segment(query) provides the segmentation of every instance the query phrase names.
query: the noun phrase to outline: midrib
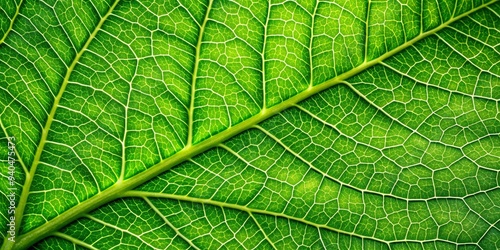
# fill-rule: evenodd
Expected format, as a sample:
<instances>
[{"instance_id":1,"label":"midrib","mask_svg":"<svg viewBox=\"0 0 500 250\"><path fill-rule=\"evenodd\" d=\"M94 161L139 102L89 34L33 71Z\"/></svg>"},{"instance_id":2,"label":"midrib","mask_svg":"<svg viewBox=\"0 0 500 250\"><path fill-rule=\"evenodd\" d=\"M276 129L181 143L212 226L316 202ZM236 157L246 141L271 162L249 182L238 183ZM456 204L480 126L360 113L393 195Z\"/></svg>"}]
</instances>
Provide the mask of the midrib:
<instances>
[{"instance_id":1,"label":"midrib","mask_svg":"<svg viewBox=\"0 0 500 250\"><path fill-rule=\"evenodd\" d=\"M282 111L318 93L344 81L349 78L356 75L411 46L417 42L447 27L455 21L469 15L498 1L494 0L464 13L453 18L431 30L423 33L375 59L363 63L349 71L335 77L316 86L312 86L300 93L279 104L265 109L261 112L246 120L206 140L194 145L188 144L184 149L144 171L131 178L118 183L72 208L39 227L32 230L25 234L18 237L15 245L2 246L2 249L25 249L85 214L107 203L120 197L124 192L132 189L140 185L188 159L204 152ZM57 96L43 132L41 141L38 148L33 166L25 183L29 187L36 169L51 123L61 97L69 79L71 72L81 56L88 46L93 38L119 1L117 0L102 19L83 48L79 53L68 70L65 79ZM27 196L29 192L29 188L23 191L21 198L24 198L23 211Z\"/></svg>"}]
</instances>

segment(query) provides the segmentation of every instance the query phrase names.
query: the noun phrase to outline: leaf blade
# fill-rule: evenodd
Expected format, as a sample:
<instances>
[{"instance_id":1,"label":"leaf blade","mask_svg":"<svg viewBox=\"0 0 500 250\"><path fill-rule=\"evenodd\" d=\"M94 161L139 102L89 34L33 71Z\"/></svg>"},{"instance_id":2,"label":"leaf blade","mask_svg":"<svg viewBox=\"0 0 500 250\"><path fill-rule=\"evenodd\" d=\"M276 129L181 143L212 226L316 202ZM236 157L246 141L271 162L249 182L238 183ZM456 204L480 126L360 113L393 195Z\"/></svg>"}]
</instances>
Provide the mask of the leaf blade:
<instances>
[{"instance_id":1,"label":"leaf blade","mask_svg":"<svg viewBox=\"0 0 500 250\"><path fill-rule=\"evenodd\" d=\"M211 137L209 140L203 141L191 147L185 148L173 146L174 149L168 153L162 153L159 144L156 145L158 152L154 159L148 159L148 154L142 155L134 159L143 165L131 166L129 175L124 175L125 167L121 167L121 176L133 177L131 181L127 180L117 182L113 186L113 179L103 186L105 188L111 183L112 187L104 191L77 206L83 210L74 210L64 214L56 218L52 225L43 227L53 230L63 226L56 221L72 220L78 217L77 212L89 212L93 207L101 205L119 197L119 193L124 190L130 189L152 178L162 172L176 165L185 159L196 155L206 150L215 146L219 143L228 139L262 121L284 110L293 106L300 101L304 100L315 94L347 80L356 75L369 69L373 66L380 63L387 67L386 63L382 61L408 48L412 48L417 42L434 34L438 31L448 26L452 22L468 15L475 11L469 11L442 23L433 29L425 32L399 46L374 60L362 63L352 70L339 75L326 82L310 88L290 98L285 101L275 105L234 126L225 125L228 129ZM135 154L133 150L127 152L123 147L121 151L122 162L125 162L124 158ZM151 137L151 135L138 134L136 139ZM149 149L155 148L154 143L145 146ZM172 125L171 128L180 127L183 125ZM495 153L493 153L491 159L495 159ZM118 132L116 139L120 141ZM103 198L99 198L98 196L110 196ZM356 94L363 96L361 91ZM250 114L257 112L254 109ZM110 127L107 127L108 130L114 130ZM197 79L196 74L192 79ZM34 232L39 232L37 227ZM181 136L177 135L181 142ZM490 150L496 150L495 146ZM486 160L487 164L492 160ZM148 169L148 165L154 166ZM496 120L490 119L491 123ZM160 161L156 166L154 163ZM202 41L201 36L198 41ZM138 131L142 128L138 126ZM138 145L146 145L144 144L138 143ZM35 238L30 240L34 242ZM198 72L195 68L194 72ZM93 202L86 202L91 200Z\"/></svg>"}]
</instances>

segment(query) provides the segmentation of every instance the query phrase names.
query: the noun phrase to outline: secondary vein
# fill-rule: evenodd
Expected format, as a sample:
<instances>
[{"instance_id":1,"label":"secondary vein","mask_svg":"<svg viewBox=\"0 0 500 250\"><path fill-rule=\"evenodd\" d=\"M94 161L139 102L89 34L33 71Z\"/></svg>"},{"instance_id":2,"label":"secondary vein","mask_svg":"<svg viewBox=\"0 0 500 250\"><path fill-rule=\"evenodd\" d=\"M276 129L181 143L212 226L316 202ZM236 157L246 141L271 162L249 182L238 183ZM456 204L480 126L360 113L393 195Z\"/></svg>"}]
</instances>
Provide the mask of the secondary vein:
<instances>
[{"instance_id":1,"label":"secondary vein","mask_svg":"<svg viewBox=\"0 0 500 250\"><path fill-rule=\"evenodd\" d=\"M21 0L17 6L16 9L16 13L15 11L14 15L11 20L9 26L7 30L4 34L2 38L0 40L0 44L4 43L5 40L12 29L13 27L13 25L16 19L19 14L19 11L21 6L23 2L23 0Z\"/></svg>"},{"instance_id":2,"label":"secondary vein","mask_svg":"<svg viewBox=\"0 0 500 250\"><path fill-rule=\"evenodd\" d=\"M87 49L89 45L106 20L119 2L119 0L116 0L99 22L94 30L90 35L85 44L77 54L71 64L68 68L58 93L53 102L51 110L47 118L34 158L32 165L29 171L26 175L25 181L23 185L23 189L20 197L18 205L15 211L16 225L21 225L21 223L33 179L40 161L41 156L45 145L47 141L47 137L57 109L60 101L69 81L69 79L74 69L82 55ZM13 245L12 241L4 240L2 247L2 249L11 249ZM16 236L19 232L20 226L16 226Z\"/></svg>"},{"instance_id":3,"label":"secondary vein","mask_svg":"<svg viewBox=\"0 0 500 250\"><path fill-rule=\"evenodd\" d=\"M199 65L201 45L202 45L204 31L207 23L212 6L214 0L210 0L207 9L203 22L199 30L197 46L196 45L195 63L192 76L191 88L190 105L188 112L188 136L187 140L186 147L187 148L191 147L193 143L193 126L194 122L193 118L194 114L194 104L196 89L197 74Z\"/></svg>"}]
</instances>

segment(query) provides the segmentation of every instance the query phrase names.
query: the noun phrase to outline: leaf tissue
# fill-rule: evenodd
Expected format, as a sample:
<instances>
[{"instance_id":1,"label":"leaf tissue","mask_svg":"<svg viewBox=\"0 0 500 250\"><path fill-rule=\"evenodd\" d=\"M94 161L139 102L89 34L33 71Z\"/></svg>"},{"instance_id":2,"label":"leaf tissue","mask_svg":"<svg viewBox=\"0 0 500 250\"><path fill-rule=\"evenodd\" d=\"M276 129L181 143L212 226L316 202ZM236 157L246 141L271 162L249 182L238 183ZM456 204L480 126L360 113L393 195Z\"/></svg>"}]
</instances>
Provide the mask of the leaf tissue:
<instances>
[{"instance_id":1,"label":"leaf tissue","mask_svg":"<svg viewBox=\"0 0 500 250\"><path fill-rule=\"evenodd\" d=\"M1 249L423 249L500 249L500 0L477 0L233 0L1 0L0 8L0 221Z\"/></svg>"}]
</instances>

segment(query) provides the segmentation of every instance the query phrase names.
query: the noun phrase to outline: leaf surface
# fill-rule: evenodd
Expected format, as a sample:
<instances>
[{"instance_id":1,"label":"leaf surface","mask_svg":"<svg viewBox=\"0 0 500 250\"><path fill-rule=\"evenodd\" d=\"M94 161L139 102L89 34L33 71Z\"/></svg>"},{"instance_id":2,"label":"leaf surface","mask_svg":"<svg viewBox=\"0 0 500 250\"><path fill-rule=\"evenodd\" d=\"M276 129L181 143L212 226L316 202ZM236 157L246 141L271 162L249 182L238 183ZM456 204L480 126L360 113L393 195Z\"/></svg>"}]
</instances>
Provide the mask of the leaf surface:
<instances>
[{"instance_id":1,"label":"leaf surface","mask_svg":"<svg viewBox=\"0 0 500 250\"><path fill-rule=\"evenodd\" d=\"M191 248L196 249L237 248L288 249L305 248L344 249L413 249L500 248L500 193L499 186L500 154L500 4L496 1L343 1L91 1L11 1L0 9L0 111L2 145L16 137L16 243L7 240L9 182L2 181L0 232L4 239L2 249L110 249ZM1 147L2 175L7 176L9 148Z\"/></svg>"}]
</instances>

